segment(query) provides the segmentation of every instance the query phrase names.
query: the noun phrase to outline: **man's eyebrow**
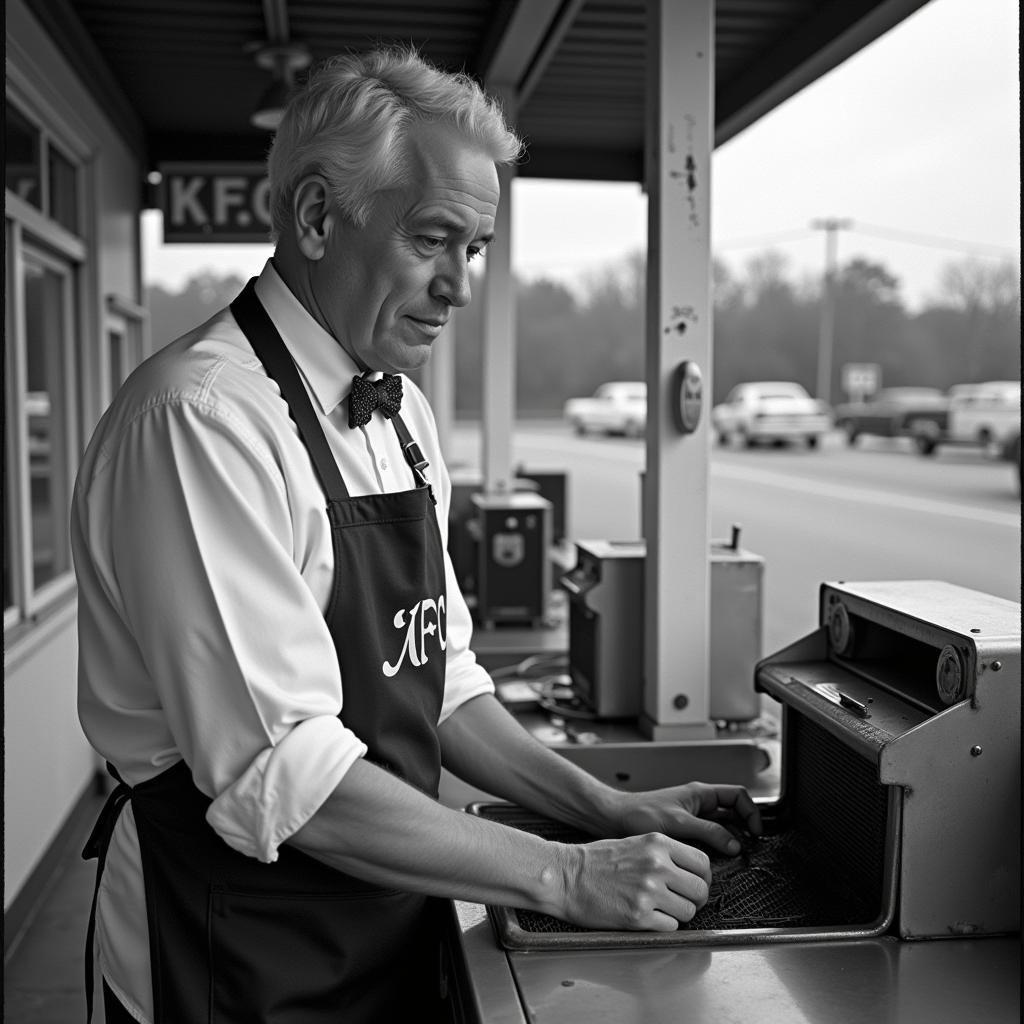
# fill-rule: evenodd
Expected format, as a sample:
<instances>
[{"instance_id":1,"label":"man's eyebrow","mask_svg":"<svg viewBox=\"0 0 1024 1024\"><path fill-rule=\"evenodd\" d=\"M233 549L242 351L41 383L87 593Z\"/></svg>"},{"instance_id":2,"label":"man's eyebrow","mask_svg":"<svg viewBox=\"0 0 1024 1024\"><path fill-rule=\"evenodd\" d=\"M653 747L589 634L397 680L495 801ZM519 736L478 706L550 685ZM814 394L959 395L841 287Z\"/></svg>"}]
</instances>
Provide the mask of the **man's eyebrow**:
<instances>
[{"instance_id":1,"label":"man's eyebrow","mask_svg":"<svg viewBox=\"0 0 1024 1024\"><path fill-rule=\"evenodd\" d=\"M464 232L466 228L465 223L457 218L445 213L430 213L422 217L421 224L447 229L459 233ZM492 232L474 239L488 245L494 239L494 233Z\"/></svg>"}]
</instances>

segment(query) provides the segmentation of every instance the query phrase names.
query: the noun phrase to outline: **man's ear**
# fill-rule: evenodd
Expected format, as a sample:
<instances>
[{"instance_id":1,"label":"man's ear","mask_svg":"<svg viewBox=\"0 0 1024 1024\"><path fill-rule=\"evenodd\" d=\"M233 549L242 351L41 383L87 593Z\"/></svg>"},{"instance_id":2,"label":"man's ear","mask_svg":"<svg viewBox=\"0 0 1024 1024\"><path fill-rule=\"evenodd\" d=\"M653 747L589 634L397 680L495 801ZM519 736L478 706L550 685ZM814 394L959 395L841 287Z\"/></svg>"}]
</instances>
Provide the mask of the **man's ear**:
<instances>
[{"instance_id":1,"label":"man's ear","mask_svg":"<svg viewBox=\"0 0 1024 1024\"><path fill-rule=\"evenodd\" d=\"M296 242L303 255L309 260L319 260L324 255L328 238L336 223L337 217L326 182L322 176L314 174L301 179L293 193L292 206Z\"/></svg>"}]
</instances>

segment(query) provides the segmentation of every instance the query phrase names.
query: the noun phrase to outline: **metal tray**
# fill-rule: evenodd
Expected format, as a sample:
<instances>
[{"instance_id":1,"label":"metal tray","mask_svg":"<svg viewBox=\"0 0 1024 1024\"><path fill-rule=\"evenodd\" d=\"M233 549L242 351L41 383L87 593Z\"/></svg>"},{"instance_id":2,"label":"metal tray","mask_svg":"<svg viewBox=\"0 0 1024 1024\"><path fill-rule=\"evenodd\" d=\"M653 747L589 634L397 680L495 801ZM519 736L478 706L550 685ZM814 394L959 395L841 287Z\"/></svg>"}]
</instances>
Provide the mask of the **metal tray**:
<instances>
[{"instance_id":1,"label":"metal tray","mask_svg":"<svg viewBox=\"0 0 1024 1024\"><path fill-rule=\"evenodd\" d=\"M682 923L675 932L599 931L585 929L542 913L518 908L489 905L487 909L499 942L509 950L538 950L664 946L700 943L716 945L800 940L814 937L849 938L881 934L890 924L892 899L882 899L882 893L864 894L819 855L814 839L789 826L784 818L762 808L764 837L746 841L744 851L732 859L708 851L712 861L712 883L708 902L689 923ZM476 803L467 808L467 812L559 842L584 843L597 838L509 803Z\"/></svg>"}]
</instances>

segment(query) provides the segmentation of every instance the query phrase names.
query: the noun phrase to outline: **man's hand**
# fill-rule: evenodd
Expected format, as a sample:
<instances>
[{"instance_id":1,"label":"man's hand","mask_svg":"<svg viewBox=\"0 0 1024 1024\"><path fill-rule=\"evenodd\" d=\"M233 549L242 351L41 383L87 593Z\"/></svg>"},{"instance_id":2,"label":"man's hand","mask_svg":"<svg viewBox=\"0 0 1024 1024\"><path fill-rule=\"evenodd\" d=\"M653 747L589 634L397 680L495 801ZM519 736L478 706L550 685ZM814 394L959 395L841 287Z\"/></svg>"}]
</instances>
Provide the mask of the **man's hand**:
<instances>
[{"instance_id":1,"label":"man's hand","mask_svg":"<svg viewBox=\"0 0 1024 1024\"><path fill-rule=\"evenodd\" d=\"M692 918L708 897L711 874L709 858L704 853L658 832L623 839L603 840L577 846L569 845L560 847L564 899L555 913L564 919L589 928L670 931Z\"/></svg>"},{"instance_id":2,"label":"man's hand","mask_svg":"<svg viewBox=\"0 0 1024 1024\"><path fill-rule=\"evenodd\" d=\"M691 783L681 786L638 793L622 793L615 809L615 834L626 836L655 832L686 842L697 842L725 855L734 855L740 852L740 844L736 837L737 832L760 835L762 831L760 813L746 789L739 786Z\"/></svg>"},{"instance_id":3,"label":"man's hand","mask_svg":"<svg viewBox=\"0 0 1024 1024\"><path fill-rule=\"evenodd\" d=\"M626 837L561 848L565 900L556 915L589 928L674 931L680 922L688 922L707 901L712 876L708 855L686 843L694 841L723 854L734 855L741 851L736 832L762 834L760 812L743 786L690 784L648 792L619 794L613 807L614 832Z\"/></svg>"}]
</instances>

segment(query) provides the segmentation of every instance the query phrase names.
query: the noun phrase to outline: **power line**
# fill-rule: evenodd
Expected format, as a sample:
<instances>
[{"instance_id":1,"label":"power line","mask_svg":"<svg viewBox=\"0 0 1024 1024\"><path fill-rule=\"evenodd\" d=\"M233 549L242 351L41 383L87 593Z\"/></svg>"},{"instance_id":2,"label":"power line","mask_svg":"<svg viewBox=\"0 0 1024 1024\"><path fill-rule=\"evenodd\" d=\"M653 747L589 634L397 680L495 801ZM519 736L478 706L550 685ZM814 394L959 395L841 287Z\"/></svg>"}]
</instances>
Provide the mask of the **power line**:
<instances>
[{"instance_id":1,"label":"power line","mask_svg":"<svg viewBox=\"0 0 1024 1024\"><path fill-rule=\"evenodd\" d=\"M1008 247L944 237L868 224L857 220L843 226L854 234L945 250L998 258L1012 258L1018 254ZM792 241L809 240L813 234L804 229L789 230L761 235L712 243L714 250L749 248Z\"/></svg>"},{"instance_id":2,"label":"power line","mask_svg":"<svg viewBox=\"0 0 1024 1024\"><path fill-rule=\"evenodd\" d=\"M1009 247L961 240L863 223L859 220L845 221L839 226L852 234L978 256L993 259L1013 259L1019 254ZM716 242L712 244L713 253L733 249L754 248L790 242L811 240L824 225L815 222L811 230L802 228ZM593 259L584 264L578 259L569 258L555 261L535 260L525 263L517 263L517 269L522 272L543 274L550 271L567 270L597 270L602 269L633 255L634 249L617 257L611 256Z\"/></svg>"},{"instance_id":3,"label":"power line","mask_svg":"<svg viewBox=\"0 0 1024 1024\"><path fill-rule=\"evenodd\" d=\"M784 232L778 232L755 237L713 243L712 249L749 248L781 242L813 238L812 233L805 229L795 229Z\"/></svg>"},{"instance_id":4,"label":"power line","mask_svg":"<svg viewBox=\"0 0 1024 1024\"><path fill-rule=\"evenodd\" d=\"M876 226L856 221L852 229L855 234L861 234L893 241L900 241L932 248L997 257L1011 257L1017 254L1011 248L981 243L971 242Z\"/></svg>"}]
</instances>

